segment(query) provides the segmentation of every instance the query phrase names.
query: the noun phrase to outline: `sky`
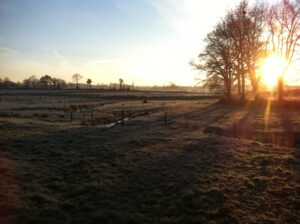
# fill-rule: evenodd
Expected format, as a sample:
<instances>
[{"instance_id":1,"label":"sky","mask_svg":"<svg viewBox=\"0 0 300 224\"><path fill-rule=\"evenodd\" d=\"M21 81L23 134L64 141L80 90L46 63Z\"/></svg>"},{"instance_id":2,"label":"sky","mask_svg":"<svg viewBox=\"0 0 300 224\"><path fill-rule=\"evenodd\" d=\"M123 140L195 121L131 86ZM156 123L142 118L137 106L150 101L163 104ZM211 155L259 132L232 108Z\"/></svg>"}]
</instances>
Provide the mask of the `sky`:
<instances>
[{"instance_id":1,"label":"sky","mask_svg":"<svg viewBox=\"0 0 300 224\"><path fill-rule=\"evenodd\" d=\"M20 81L32 75L39 77L46 74L64 79L69 82L74 73L80 73L83 77L82 82L89 78L96 84L118 83L119 78L123 78L126 84L145 85L166 85L173 83L180 85L196 85L195 79L196 73L189 64L190 60L196 57L204 46L203 40L206 35L226 12L238 4L239 0L125 0L0 0L0 77L7 77L14 81Z\"/></svg>"}]
</instances>

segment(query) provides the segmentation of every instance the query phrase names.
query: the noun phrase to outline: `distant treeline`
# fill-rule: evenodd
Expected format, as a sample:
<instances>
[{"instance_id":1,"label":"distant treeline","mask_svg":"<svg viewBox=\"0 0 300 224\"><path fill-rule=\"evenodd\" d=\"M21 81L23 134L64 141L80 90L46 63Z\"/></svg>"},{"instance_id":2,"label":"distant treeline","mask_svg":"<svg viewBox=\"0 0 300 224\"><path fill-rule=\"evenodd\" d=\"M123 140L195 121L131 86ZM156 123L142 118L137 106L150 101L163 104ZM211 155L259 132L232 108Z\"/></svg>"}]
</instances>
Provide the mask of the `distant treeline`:
<instances>
[{"instance_id":1,"label":"distant treeline","mask_svg":"<svg viewBox=\"0 0 300 224\"><path fill-rule=\"evenodd\" d=\"M58 78L51 77L50 75L45 75L39 78L35 76L29 76L31 77L25 79L21 82L15 82L6 77L5 79L0 78L0 88L3 89L62 89L69 88L71 84L72 85L74 86L75 85L71 83L67 83L65 80Z\"/></svg>"},{"instance_id":2,"label":"distant treeline","mask_svg":"<svg viewBox=\"0 0 300 224\"><path fill-rule=\"evenodd\" d=\"M60 78L52 77L49 75L44 75L39 78L34 75L27 78L22 81L15 82L11 80L7 77L3 79L4 78L0 78L0 88L3 89L59 89L57 90L64 89L68 89L77 88L77 83L68 83L64 80ZM80 84L79 82L78 86L82 88L91 88L91 81L92 80L88 79L86 84Z\"/></svg>"},{"instance_id":3,"label":"distant treeline","mask_svg":"<svg viewBox=\"0 0 300 224\"><path fill-rule=\"evenodd\" d=\"M15 82L6 77L7 78L0 78L0 89L28 89L32 90L37 89L59 90L68 89L93 89L116 90L126 90L126 91L130 90L151 91L167 91L190 92L204 92L208 93L210 90L199 87L183 86L179 86L173 83L168 84L170 85L158 86L136 86L133 84L129 85L124 83L123 79L120 86L120 83L100 84L92 85L92 79L87 79L86 83L80 83L77 73L74 79L73 78L74 82L67 82L60 78L53 77L49 75L44 75L39 78L36 76L31 76L25 79L21 82Z\"/></svg>"}]
</instances>

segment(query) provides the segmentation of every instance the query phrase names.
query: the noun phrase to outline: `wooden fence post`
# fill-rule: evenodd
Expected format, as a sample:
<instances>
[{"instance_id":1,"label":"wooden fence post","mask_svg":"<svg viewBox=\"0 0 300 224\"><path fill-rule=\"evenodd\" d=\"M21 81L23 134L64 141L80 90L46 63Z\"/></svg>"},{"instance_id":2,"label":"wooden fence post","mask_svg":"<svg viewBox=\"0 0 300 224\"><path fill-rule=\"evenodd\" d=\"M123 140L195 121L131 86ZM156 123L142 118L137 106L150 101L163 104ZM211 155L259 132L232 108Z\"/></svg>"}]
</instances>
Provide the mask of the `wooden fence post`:
<instances>
[{"instance_id":1,"label":"wooden fence post","mask_svg":"<svg viewBox=\"0 0 300 224\"><path fill-rule=\"evenodd\" d=\"M72 123L73 119L73 112L70 112L70 120Z\"/></svg>"}]
</instances>

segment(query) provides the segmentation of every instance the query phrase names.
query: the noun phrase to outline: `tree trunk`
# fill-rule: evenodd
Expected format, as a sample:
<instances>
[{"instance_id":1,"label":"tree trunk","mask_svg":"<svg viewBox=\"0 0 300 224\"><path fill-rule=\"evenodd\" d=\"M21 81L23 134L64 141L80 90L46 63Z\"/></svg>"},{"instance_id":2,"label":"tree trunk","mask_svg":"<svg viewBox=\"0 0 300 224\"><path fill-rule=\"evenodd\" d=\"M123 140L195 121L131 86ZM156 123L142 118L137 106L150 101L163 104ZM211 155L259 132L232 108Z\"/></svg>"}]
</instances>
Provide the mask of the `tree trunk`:
<instances>
[{"instance_id":1,"label":"tree trunk","mask_svg":"<svg viewBox=\"0 0 300 224\"><path fill-rule=\"evenodd\" d=\"M241 99L244 100L245 100L245 75L243 72L242 77L242 88Z\"/></svg>"},{"instance_id":2,"label":"tree trunk","mask_svg":"<svg viewBox=\"0 0 300 224\"><path fill-rule=\"evenodd\" d=\"M242 67L242 49L241 51L242 47L240 46L239 45L239 50L237 62L238 62L237 72L238 86L238 96L241 96L242 91L241 90L241 83ZM240 45L241 43L241 38L239 41Z\"/></svg>"},{"instance_id":3,"label":"tree trunk","mask_svg":"<svg viewBox=\"0 0 300 224\"><path fill-rule=\"evenodd\" d=\"M252 84L253 93L255 101L256 99L257 101L259 97L258 96L257 87L257 83L256 82Z\"/></svg>"},{"instance_id":4,"label":"tree trunk","mask_svg":"<svg viewBox=\"0 0 300 224\"><path fill-rule=\"evenodd\" d=\"M278 100L281 101L283 100L283 79L284 78L280 77L278 79Z\"/></svg>"},{"instance_id":5,"label":"tree trunk","mask_svg":"<svg viewBox=\"0 0 300 224\"><path fill-rule=\"evenodd\" d=\"M241 85L240 72L237 76L238 86L238 94L240 97L241 93Z\"/></svg>"},{"instance_id":6,"label":"tree trunk","mask_svg":"<svg viewBox=\"0 0 300 224\"><path fill-rule=\"evenodd\" d=\"M226 95L229 101L230 99L231 101L231 83L232 82L228 81L226 83Z\"/></svg>"},{"instance_id":7,"label":"tree trunk","mask_svg":"<svg viewBox=\"0 0 300 224\"><path fill-rule=\"evenodd\" d=\"M256 73L250 72L251 86L252 84L253 95L255 100L258 100L258 92L257 94L258 89L258 85L257 80L255 74Z\"/></svg>"}]
</instances>

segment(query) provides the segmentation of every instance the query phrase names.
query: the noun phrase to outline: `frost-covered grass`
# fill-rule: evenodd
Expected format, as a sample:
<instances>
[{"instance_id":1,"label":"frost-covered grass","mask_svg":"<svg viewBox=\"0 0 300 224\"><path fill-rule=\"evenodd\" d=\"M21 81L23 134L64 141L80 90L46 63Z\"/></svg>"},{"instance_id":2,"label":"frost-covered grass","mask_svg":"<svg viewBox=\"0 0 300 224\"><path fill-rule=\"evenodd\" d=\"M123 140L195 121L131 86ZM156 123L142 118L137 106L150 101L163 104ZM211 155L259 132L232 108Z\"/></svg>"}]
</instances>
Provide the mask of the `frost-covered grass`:
<instances>
[{"instance_id":1,"label":"frost-covered grass","mask_svg":"<svg viewBox=\"0 0 300 224\"><path fill-rule=\"evenodd\" d=\"M126 103L128 111L138 113L140 108L156 112L140 116L134 116L124 126L118 125L106 130L98 124L52 120L50 114L48 118L30 116L26 117L22 116L23 110L19 110L20 116L0 116L0 174L0 223L192 223L299 223L300 197L300 154L298 148L281 147L248 140L228 138L211 134L203 134L203 129L210 125L226 128L236 122L245 127L255 130L265 130L266 126L265 108L252 108L215 104L215 100L206 99L194 101L181 100L173 101L149 101L146 105L140 101L131 101L127 99ZM299 130L298 111L273 110L269 112L268 128L284 131L288 127ZM105 113L110 114L114 120L119 114L114 115L113 111L120 111L125 101L119 100L103 106L108 108ZM164 107L168 108L169 126L163 126ZM96 100L88 103L95 105L104 102ZM284 126L282 120L288 121L290 126ZM16 100L13 107L21 107ZM290 116L281 116L282 111ZM34 112L27 108L27 114ZM0 110L9 112L7 107ZM79 100L76 104L86 103ZM163 111L155 110L160 107Z\"/></svg>"}]
</instances>

